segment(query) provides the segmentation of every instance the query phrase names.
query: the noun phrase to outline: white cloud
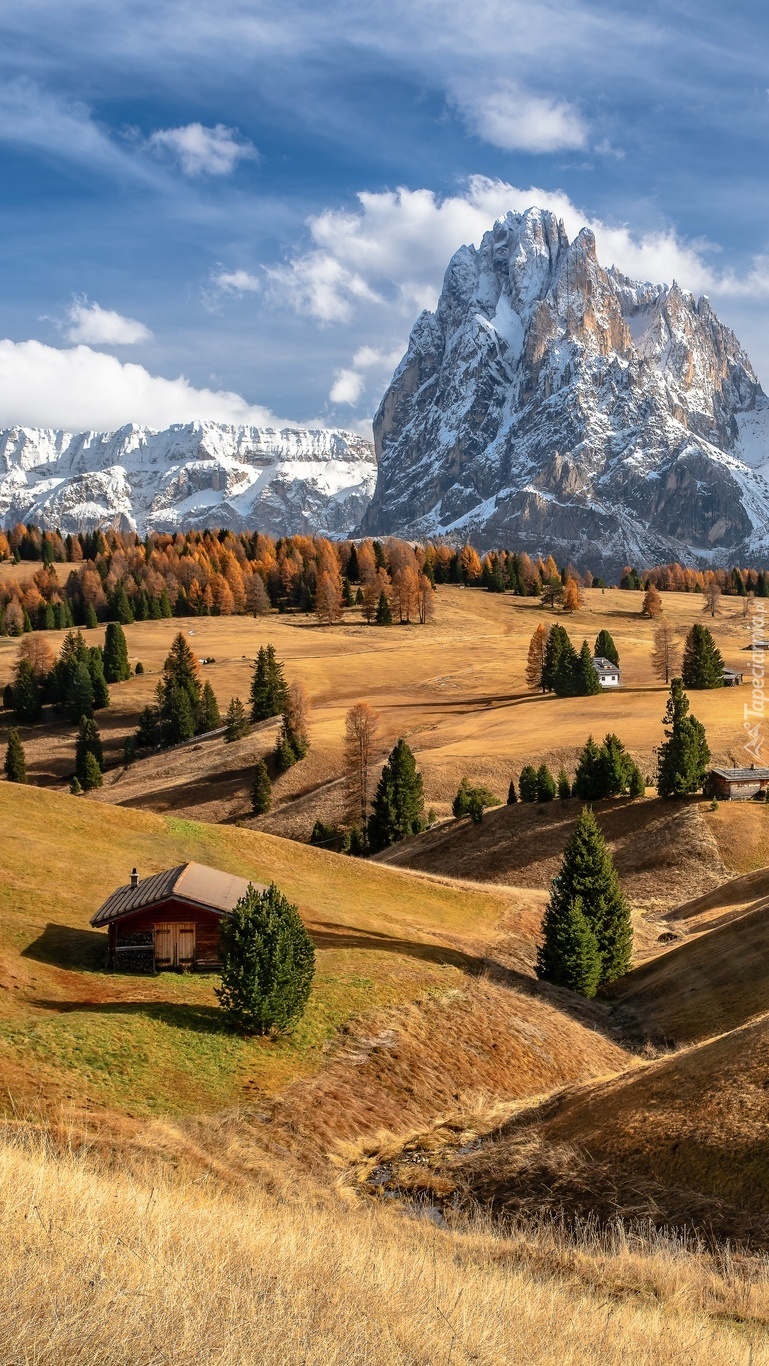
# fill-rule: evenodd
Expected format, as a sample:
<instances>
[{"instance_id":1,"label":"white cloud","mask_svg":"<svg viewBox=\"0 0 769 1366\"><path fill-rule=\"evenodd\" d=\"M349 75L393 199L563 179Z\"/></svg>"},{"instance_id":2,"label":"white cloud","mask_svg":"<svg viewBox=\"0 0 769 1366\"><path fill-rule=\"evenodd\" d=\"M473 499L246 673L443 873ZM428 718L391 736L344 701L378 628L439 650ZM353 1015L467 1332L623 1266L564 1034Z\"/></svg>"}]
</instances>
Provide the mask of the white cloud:
<instances>
[{"instance_id":1,"label":"white cloud","mask_svg":"<svg viewBox=\"0 0 769 1366\"><path fill-rule=\"evenodd\" d=\"M150 339L153 333L138 320L122 316L116 311L104 309L97 303L89 303L86 298L74 300L68 311L69 324L66 329L66 337L70 342L97 345L133 345Z\"/></svg>"},{"instance_id":2,"label":"white cloud","mask_svg":"<svg viewBox=\"0 0 769 1366\"><path fill-rule=\"evenodd\" d=\"M152 150L170 154L178 161L184 174L190 176L203 174L216 175L229 175L240 160L257 157L257 152L252 143L239 137L237 131L222 124L210 128L196 122L185 126L154 131L148 140L148 145Z\"/></svg>"},{"instance_id":3,"label":"white cloud","mask_svg":"<svg viewBox=\"0 0 769 1366\"><path fill-rule=\"evenodd\" d=\"M213 273L212 281L215 288L225 293L235 293L239 294L256 293L261 289L261 280L244 269L229 270L221 269Z\"/></svg>"},{"instance_id":4,"label":"white cloud","mask_svg":"<svg viewBox=\"0 0 769 1366\"><path fill-rule=\"evenodd\" d=\"M503 80L489 87L478 81L457 82L452 89L453 99L461 111L471 131L487 142L502 149L538 153L583 149L587 143L587 130L583 117L573 104L563 100L535 94L513 81Z\"/></svg>"},{"instance_id":5,"label":"white cloud","mask_svg":"<svg viewBox=\"0 0 769 1366\"><path fill-rule=\"evenodd\" d=\"M173 423L204 419L223 422L276 426L283 423L265 408L249 404L239 393L194 388L183 376L172 380L150 374L144 367L133 363L122 363L116 358L83 345L60 350L32 340L19 343L0 339L0 427L19 425L82 430L112 430L132 422L161 429Z\"/></svg>"},{"instance_id":6,"label":"white cloud","mask_svg":"<svg viewBox=\"0 0 769 1366\"><path fill-rule=\"evenodd\" d=\"M330 252L317 250L296 257L286 266L265 268L271 282L273 295L286 298L297 312L310 315L323 322L347 322L353 317L353 305L363 301L380 302L379 296L367 283L359 272L351 270Z\"/></svg>"},{"instance_id":7,"label":"white cloud","mask_svg":"<svg viewBox=\"0 0 769 1366\"><path fill-rule=\"evenodd\" d=\"M392 370L398 363L402 356L402 348L398 348L388 351L379 350L368 345L364 345L355 352L352 363L356 369Z\"/></svg>"},{"instance_id":8,"label":"white cloud","mask_svg":"<svg viewBox=\"0 0 769 1366\"><path fill-rule=\"evenodd\" d=\"M361 396L365 387L365 382L362 376L354 370L348 369L342 369L336 372L335 380L329 393L330 400L335 403L353 405L357 403Z\"/></svg>"}]
</instances>

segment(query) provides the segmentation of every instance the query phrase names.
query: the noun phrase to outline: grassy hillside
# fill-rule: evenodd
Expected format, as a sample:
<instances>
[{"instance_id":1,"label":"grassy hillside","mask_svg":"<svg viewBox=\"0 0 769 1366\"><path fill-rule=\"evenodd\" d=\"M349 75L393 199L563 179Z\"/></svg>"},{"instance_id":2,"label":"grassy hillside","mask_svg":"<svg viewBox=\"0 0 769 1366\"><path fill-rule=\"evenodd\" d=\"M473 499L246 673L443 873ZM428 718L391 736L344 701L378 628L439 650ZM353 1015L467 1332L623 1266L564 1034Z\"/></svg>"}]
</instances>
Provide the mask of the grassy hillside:
<instances>
[{"instance_id":1,"label":"grassy hillside","mask_svg":"<svg viewBox=\"0 0 769 1366\"><path fill-rule=\"evenodd\" d=\"M114 687L112 707L100 716L108 752L117 759L141 709L150 700L173 635L181 624L197 656L215 659L203 669L224 708L232 695L247 696L251 663L260 644L272 640L290 678L302 679L313 701L312 750L307 760L279 779L275 791L278 807L260 822L261 828L307 838L315 819L341 815L343 793L334 781L341 774L344 715L351 704L366 698L382 717L383 752L402 734L412 743L424 775L428 803L445 815L462 775L484 781L504 798L511 775L532 760L572 769L587 735L617 731L649 775L654 771L654 748L661 741L665 691L654 679L649 658L654 623L640 616L642 594L586 589L583 606L570 617L548 611L539 601L443 586L438 593L436 623L425 627L367 628L354 608L337 627L320 627L311 616L198 618L193 621L137 623L126 629L131 663L142 660L146 674ZM205 821L248 820L248 779L256 757L274 742L270 732L225 747L217 741L142 765L104 793L105 799L153 806ZM624 687L616 694L574 699L530 694L524 684L527 645L538 622L564 624L578 646L605 627L613 633L621 656ZM697 694L694 709L706 726L715 759L742 762L744 690L737 688ZM52 723L45 728L24 728L34 781L60 782L72 768L74 727ZM722 614L709 623L728 664L745 668L750 624L737 600L724 600ZM702 615L701 595L664 594L665 612L681 635ZM0 642L0 687L10 678L18 642L4 637ZM58 650L62 633L51 632L51 645ZM104 628L89 633L89 640L101 642Z\"/></svg>"},{"instance_id":2,"label":"grassy hillside","mask_svg":"<svg viewBox=\"0 0 769 1366\"><path fill-rule=\"evenodd\" d=\"M397 1025L403 1039L403 1057L421 1049L441 1086L439 1097L482 1083L516 1095L621 1067L626 1055L594 1033L595 1014L573 1021L543 1002L514 999L517 985L527 990L539 909L524 904L523 894L447 884L233 827L215 827L107 806L39 790L0 784L0 821L5 832L0 852L0 1056L6 1081L4 1108L102 1105L134 1116L219 1110L226 1105L257 1102L334 1061L335 1047L356 1081L336 1079L336 1089L365 1095L368 1073L353 1056L365 1041ZM243 1040L221 1029L212 978L168 974L148 978L104 972L105 935L88 927L89 916L136 864L142 876L191 858L264 882L274 880L299 906L319 950L316 982L306 1016L289 1040ZM406 1104L408 1086L424 1110L430 1097L407 1079L405 1062L400 1083L383 1110L383 1121ZM352 1106L358 1126L371 1122L373 1103ZM445 1066L452 1037L458 1060L454 1072ZM445 1049L441 1066L429 1062L432 1046ZM479 1021L486 1012L486 1044L478 1045ZM495 980L473 987L476 977L489 969ZM523 1063L529 1036L535 1060Z\"/></svg>"}]
</instances>

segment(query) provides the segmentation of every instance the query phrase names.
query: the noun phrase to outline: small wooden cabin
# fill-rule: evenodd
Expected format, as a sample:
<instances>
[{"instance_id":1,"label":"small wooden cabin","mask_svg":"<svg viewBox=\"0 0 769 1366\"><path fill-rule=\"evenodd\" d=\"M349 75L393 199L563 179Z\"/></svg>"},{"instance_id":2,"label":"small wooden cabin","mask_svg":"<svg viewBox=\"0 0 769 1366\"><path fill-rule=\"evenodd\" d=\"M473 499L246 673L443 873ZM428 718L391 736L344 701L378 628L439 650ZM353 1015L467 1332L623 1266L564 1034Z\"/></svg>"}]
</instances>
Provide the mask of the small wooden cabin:
<instances>
[{"instance_id":1,"label":"small wooden cabin","mask_svg":"<svg viewBox=\"0 0 769 1366\"><path fill-rule=\"evenodd\" d=\"M106 927L108 934L108 966L124 972L152 972L166 969L204 971L217 970L220 966L219 941L222 918L228 917L249 886L247 880L198 863L191 862L141 879L134 868L129 884L114 891L89 920L95 928Z\"/></svg>"},{"instance_id":2,"label":"small wooden cabin","mask_svg":"<svg viewBox=\"0 0 769 1366\"><path fill-rule=\"evenodd\" d=\"M704 795L722 800L749 800L765 792L769 786L769 768L752 766L743 768L715 768L710 770L703 786Z\"/></svg>"},{"instance_id":3,"label":"small wooden cabin","mask_svg":"<svg viewBox=\"0 0 769 1366\"><path fill-rule=\"evenodd\" d=\"M722 669L724 686L738 686L743 683L744 675L741 671L732 670L725 667Z\"/></svg>"}]
</instances>

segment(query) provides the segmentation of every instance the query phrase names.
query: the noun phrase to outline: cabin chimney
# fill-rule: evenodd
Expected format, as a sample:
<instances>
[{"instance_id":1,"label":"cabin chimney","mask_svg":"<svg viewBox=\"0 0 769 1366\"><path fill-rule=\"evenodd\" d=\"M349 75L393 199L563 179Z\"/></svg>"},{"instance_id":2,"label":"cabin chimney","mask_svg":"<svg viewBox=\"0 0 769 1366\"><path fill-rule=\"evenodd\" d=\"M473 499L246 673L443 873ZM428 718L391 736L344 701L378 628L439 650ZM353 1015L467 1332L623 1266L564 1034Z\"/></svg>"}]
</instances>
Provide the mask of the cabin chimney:
<instances>
[{"instance_id":1,"label":"cabin chimney","mask_svg":"<svg viewBox=\"0 0 769 1366\"><path fill-rule=\"evenodd\" d=\"M135 866L132 870L130 877L130 886L133 888L137 887L139 882L139 878L138 873Z\"/></svg>"}]
</instances>

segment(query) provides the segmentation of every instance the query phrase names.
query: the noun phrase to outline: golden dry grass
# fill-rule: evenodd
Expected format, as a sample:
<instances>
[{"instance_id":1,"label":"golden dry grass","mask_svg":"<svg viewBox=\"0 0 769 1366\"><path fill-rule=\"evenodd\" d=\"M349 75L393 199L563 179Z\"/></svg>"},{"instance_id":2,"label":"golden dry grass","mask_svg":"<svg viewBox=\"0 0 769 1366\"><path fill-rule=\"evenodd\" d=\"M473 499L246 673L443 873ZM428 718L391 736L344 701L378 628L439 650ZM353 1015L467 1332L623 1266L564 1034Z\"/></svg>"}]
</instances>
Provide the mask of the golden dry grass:
<instances>
[{"instance_id":1,"label":"golden dry grass","mask_svg":"<svg viewBox=\"0 0 769 1366\"><path fill-rule=\"evenodd\" d=\"M756 1366L767 1361L769 1289L764 1268L714 1264L664 1240L592 1239L576 1246L552 1230L499 1238L482 1225L457 1234L380 1209L342 1207L309 1191L277 1202L253 1185L229 1188L148 1163L143 1171L96 1171L85 1156L69 1153L57 1156L30 1139L0 1145L0 1236L4 1272L0 1286L4 1361L42 1366L204 1366L236 1366L257 1361L268 1366L408 1366L478 1362L494 1366L530 1362L543 1366L696 1363L711 1366Z\"/></svg>"},{"instance_id":2,"label":"golden dry grass","mask_svg":"<svg viewBox=\"0 0 769 1366\"><path fill-rule=\"evenodd\" d=\"M353 608L338 627L319 627L312 618L275 615L265 620L237 617L137 623L127 629L130 661L142 660L147 673L113 688L113 706L99 717L109 753L116 757L140 710L150 699L174 632L182 626L198 656L217 660L203 669L223 707L232 695L247 696L251 663L259 645L272 640L290 678L302 679L314 703L311 756L276 783L277 810L259 823L265 828L306 838L316 818L341 815L343 794L335 779L341 774L344 713L352 703L366 698L381 714L386 747L402 734L410 740L424 775L428 803L444 814L463 774L485 781L503 797L511 775L532 759L571 769L588 733L618 732L648 775L654 770L653 750L661 738L665 691L653 678L649 656L654 623L640 616L641 594L587 589L584 606L571 616L554 615L537 602L466 589L441 587L435 624L385 630L364 626ZM143 764L103 794L107 799L152 805L211 820L248 819L248 776L256 758L273 742L269 730L230 747L214 742ZM529 694L523 680L528 641L539 620L565 624L577 645L605 627L612 631L620 652L625 686L617 694L571 700ZM742 762L744 688L694 694L694 710L706 726L715 759ZM56 725L23 731L34 780L59 782L72 768L73 727ZM724 600L723 614L707 620L729 665L746 668L750 624L737 600ZM665 611L682 636L695 620L703 620L701 595L664 594ZM10 677L18 643L0 639L0 686ZM51 645L58 649L61 633L51 632ZM100 642L102 629L88 634Z\"/></svg>"}]
</instances>

